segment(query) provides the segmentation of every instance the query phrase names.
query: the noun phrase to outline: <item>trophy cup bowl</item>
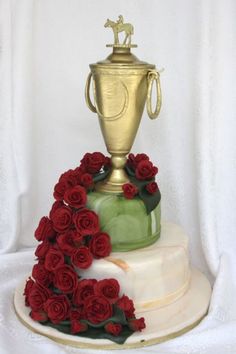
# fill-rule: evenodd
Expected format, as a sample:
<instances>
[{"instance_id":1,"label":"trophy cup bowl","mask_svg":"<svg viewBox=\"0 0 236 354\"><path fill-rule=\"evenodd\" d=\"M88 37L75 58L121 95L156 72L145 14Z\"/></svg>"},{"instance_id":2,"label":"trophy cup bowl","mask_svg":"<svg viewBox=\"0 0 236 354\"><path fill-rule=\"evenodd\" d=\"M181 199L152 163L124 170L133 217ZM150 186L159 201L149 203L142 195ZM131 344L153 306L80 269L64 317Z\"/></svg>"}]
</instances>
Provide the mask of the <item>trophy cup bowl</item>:
<instances>
[{"instance_id":1,"label":"trophy cup bowl","mask_svg":"<svg viewBox=\"0 0 236 354\"><path fill-rule=\"evenodd\" d=\"M85 93L87 105L92 111L97 113L102 134L108 151L111 155L111 161L112 165L111 172L106 180L98 184L96 188L98 191L118 194L122 192L122 185L130 181L124 169L126 162L126 156L130 151L134 141L141 119L146 101L147 101L147 110L150 118L153 119L158 116L161 106L161 91L159 78L159 74L156 70L154 65L139 61L130 51L131 45L121 44L109 45L113 47L113 52L106 60L90 65L91 72L89 74L86 85ZM154 80L156 82L157 100L155 111L153 113L151 98ZM90 97L90 92L91 80L93 84L94 105Z\"/></svg>"}]
</instances>

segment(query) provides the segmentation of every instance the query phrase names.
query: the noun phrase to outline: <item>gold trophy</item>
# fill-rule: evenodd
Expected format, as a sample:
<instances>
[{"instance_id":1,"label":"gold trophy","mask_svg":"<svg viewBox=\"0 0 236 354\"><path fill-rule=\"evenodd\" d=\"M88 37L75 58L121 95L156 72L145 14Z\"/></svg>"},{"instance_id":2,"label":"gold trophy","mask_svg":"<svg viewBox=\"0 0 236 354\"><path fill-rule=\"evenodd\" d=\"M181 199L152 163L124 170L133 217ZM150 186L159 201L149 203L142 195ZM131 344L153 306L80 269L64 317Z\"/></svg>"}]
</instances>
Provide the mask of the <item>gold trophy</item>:
<instances>
[{"instance_id":1,"label":"gold trophy","mask_svg":"<svg viewBox=\"0 0 236 354\"><path fill-rule=\"evenodd\" d=\"M89 73L86 85L85 94L87 104L91 111L98 114L101 129L105 142L108 151L111 155L112 168L110 174L106 180L97 184L97 190L103 192L115 193L117 194L122 193L122 185L130 181L124 169L126 162L126 156L131 150L141 119L146 101L148 115L152 119L157 118L161 107L161 90L159 76L160 76L154 65L141 61L131 53L131 48L138 46L131 43L131 36L133 33L133 27L130 23L125 23L121 14L116 22L107 19L105 26L112 28L114 35L114 44L107 45L107 47L112 47L113 51L105 60L90 65L91 72ZM156 84L157 97L155 110L153 112L151 99L153 84ZM119 32L125 32L125 37L123 43L119 43ZM91 80L93 88L94 105L90 97L90 90Z\"/></svg>"}]
</instances>

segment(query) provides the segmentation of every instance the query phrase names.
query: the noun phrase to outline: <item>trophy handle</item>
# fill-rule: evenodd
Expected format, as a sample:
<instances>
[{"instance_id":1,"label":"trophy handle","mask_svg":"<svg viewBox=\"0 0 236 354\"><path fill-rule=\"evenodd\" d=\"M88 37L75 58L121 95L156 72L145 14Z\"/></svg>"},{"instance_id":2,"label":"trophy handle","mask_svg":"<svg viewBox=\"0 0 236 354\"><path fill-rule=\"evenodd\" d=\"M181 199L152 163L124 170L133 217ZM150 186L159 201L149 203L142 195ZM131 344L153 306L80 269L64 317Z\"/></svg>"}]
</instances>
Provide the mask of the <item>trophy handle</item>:
<instances>
[{"instance_id":1,"label":"trophy handle","mask_svg":"<svg viewBox=\"0 0 236 354\"><path fill-rule=\"evenodd\" d=\"M158 71L154 70L152 70L148 72L148 82L147 101L147 112L151 120L152 119L156 119L159 114L161 108L162 100L161 89L160 82L160 78L159 80L160 75ZM153 113L152 109L152 105L151 98L153 86L153 82L155 81L156 82L157 98L155 110Z\"/></svg>"},{"instance_id":2,"label":"trophy handle","mask_svg":"<svg viewBox=\"0 0 236 354\"><path fill-rule=\"evenodd\" d=\"M125 97L123 106L120 111L116 114L112 116L104 116L100 111L97 104L96 94L95 85L93 85L94 101L95 107L92 103L90 96L90 88L92 76L92 73L90 72L87 79L85 91L85 97L87 105L91 111L98 114L100 118L106 121L111 121L116 120L123 116L124 112L125 113L128 106L129 97L128 90L124 83L121 81L122 86L124 90L124 95Z\"/></svg>"},{"instance_id":3,"label":"trophy handle","mask_svg":"<svg viewBox=\"0 0 236 354\"><path fill-rule=\"evenodd\" d=\"M92 104L92 102L90 98L90 87L92 75L92 73L90 72L87 79L86 83L85 92L85 97L86 103L88 107L92 112L97 113L96 107Z\"/></svg>"}]
</instances>

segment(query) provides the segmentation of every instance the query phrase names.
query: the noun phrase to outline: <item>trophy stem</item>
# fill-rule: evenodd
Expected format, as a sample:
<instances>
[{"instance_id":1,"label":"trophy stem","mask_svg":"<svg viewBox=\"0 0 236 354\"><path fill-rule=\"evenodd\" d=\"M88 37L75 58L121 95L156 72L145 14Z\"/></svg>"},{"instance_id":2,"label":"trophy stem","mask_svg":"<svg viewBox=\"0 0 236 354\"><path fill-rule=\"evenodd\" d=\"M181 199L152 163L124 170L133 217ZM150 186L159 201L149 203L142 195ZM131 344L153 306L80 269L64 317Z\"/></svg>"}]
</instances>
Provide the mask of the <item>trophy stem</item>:
<instances>
[{"instance_id":1,"label":"trophy stem","mask_svg":"<svg viewBox=\"0 0 236 354\"><path fill-rule=\"evenodd\" d=\"M112 193L116 194L123 193L122 186L124 184L129 182L129 179L124 169L126 162L126 153L125 155L117 154L112 154L111 161L112 164L111 173L105 181L96 184L96 190L102 192Z\"/></svg>"}]
</instances>

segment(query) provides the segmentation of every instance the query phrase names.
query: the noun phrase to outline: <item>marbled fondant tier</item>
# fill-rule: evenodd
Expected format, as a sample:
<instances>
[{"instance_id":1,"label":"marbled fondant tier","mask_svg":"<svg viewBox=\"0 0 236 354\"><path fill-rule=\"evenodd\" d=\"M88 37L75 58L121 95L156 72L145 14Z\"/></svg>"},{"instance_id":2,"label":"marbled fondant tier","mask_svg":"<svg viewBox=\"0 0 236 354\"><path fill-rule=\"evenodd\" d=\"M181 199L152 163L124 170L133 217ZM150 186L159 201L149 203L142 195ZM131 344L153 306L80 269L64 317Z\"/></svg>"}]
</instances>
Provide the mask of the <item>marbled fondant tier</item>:
<instances>
[{"instance_id":1,"label":"marbled fondant tier","mask_svg":"<svg viewBox=\"0 0 236 354\"><path fill-rule=\"evenodd\" d=\"M145 247L154 243L159 238L161 229L160 222L161 215L160 204L148 215L147 214L145 206L142 200L138 197L131 200L127 199L120 195L115 195L96 192L92 192L88 194L88 207L98 213L101 227L101 229L109 234L111 238L113 251L127 251Z\"/></svg>"},{"instance_id":2,"label":"marbled fondant tier","mask_svg":"<svg viewBox=\"0 0 236 354\"><path fill-rule=\"evenodd\" d=\"M116 278L120 284L122 293L126 294L134 300L137 311L145 311L164 306L173 302L182 296L188 290L190 279L190 273L188 253L188 238L180 227L171 223L162 223L161 240L150 246L142 249L126 252L113 252L109 257L99 260L95 260L92 265L88 270L84 271L79 270L79 274L84 278L94 278L99 280L107 278Z\"/></svg>"}]
</instances>

